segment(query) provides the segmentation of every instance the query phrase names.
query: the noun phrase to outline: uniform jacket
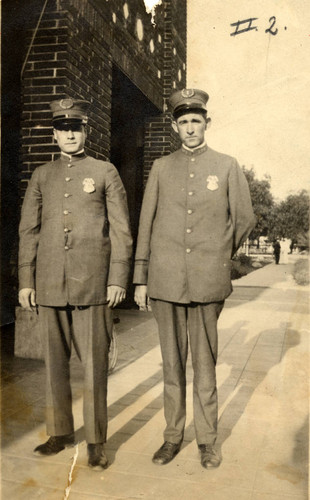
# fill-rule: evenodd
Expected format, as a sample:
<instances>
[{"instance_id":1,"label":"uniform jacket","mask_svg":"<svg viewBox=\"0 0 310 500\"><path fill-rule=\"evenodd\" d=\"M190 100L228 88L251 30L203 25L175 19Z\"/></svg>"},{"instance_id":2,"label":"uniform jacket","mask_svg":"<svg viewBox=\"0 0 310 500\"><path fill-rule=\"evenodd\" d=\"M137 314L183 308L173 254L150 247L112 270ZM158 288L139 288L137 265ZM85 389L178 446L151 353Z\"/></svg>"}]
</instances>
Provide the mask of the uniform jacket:
<instances>
[{"instance_id":1,"label":"uniform jacket","mask_svg":"<svg viewBox=\"0 0 310 500\"><path fill-rule=\"evenodd\" d=\"M231 293L231 257L248 235L255 224L248 186L245 176L234 158L217 152L206 145L193 151L183 148L154 162L146 187L141 213L135 263L134 282L138 284L148 284L148 294L151 298L180 303L221 301Z\"/></svg>"},{"instance_id":2,"label":"uniform jacket","mask_svg":"<svg viewBox=\"0 0 310 500\"><path fill-rule=\"evenodd\" d=\"M37 304L50 306L79 305L94 305L106 302L106 286L111 284L126 287L130 268L131 242L126 194L122 183L115 167L110 163L96 160L83 154L70 157L63 154L59 159L36 168L29 183L23 204L20 231L19 274L20 288L30 287L36 290Z\"/></svg>"}]
</instances>

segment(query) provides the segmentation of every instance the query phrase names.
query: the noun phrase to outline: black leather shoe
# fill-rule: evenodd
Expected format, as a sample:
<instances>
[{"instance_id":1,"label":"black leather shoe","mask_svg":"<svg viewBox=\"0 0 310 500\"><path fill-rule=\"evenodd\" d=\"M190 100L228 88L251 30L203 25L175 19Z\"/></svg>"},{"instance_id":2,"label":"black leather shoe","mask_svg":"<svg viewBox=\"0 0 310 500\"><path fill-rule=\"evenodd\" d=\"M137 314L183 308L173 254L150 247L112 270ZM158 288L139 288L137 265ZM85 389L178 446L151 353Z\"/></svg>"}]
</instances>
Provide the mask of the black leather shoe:
<instances>
[{"instance_id":1,"label":"black leather shoe","mask_svg":"<svg viewBox=\"0 0 310 500\"><path fill-rule=\"evenodd\" d=\"M89 444L87 445L88 455L88 464L91 468L99 470L105 469L108 465L108 460L104 452L103 445L102 443L98 443L96 444Z\"/></svg>"},{"instance_id":2,"label":"black leather shoe","mask_svg":"<svg viewBox=\"0 0 310 500\"><path fill-rule=\"evenodd\" d=\"M219 466L221 462L221 459L218 453L214 448L212 445L204 444L199 445L199 447L201 454L201 464L204 468L208 469L211 468L215 468Z\"/></svg>"},{"instance_id":3,"label":"black leather shoe","mask_svg":"<svg viewBox=\"0 0 310 500\"><path fill-rule=\"evenodd\" d=\"M68 447L74 446L74 433L66 435L58 436L51 436L45 443L38 446L34 449L34 453L39 455L46 456L54 455L58 453Z\"/></svg>"},{"instance_id":4,"label":"black leather shoe","mask_svg":"<svg viewBox=\"0 0 310 500\"><path fill-rule=\"evenodd\" d=\"M164 465L170 462L177 454L180 451L181 443L176 444L166 441L164 443L159 450L156 451L152 459L153 463L160 465Z\"/></svg>"}]
</instances>

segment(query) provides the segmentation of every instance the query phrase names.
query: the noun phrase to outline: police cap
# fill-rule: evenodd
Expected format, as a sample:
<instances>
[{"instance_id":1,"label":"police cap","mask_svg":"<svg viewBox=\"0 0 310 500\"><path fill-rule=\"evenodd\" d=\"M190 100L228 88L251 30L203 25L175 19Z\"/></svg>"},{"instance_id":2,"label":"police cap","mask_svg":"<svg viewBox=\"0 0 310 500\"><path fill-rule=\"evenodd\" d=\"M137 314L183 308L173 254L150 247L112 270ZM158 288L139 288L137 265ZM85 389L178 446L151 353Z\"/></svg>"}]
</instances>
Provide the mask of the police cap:
<instances>
[{"instance_id":1,"label":"police cap","mask_svg":"<svg viewBox=\"0 0 310 500\"><path fill-rule=\"evenodd\" d=\"M206 112L207 108L206 105L209 98L209 95L205 92L199 89L182 89L184 90L179 90L172 93L169 99L169 101L172 111L172 113L175 118L182 115L182 114L191 111Z\"/></svg>"},{"instance_id":2,"label":"police cap","mask_svg":"<svg viewBox=\"0 0 310 500\"><path fill-rule=\"evenodd\" d=\"M57 128L57 125L64 124L69 123L67 124L77 123L86 125L88 121L88 110L91 103L85 100L80 100L69 98L64 98L66 99L56 100L51 102L50 105L53 115L52 121L55 128Z\"/></svg>"}]
</instances>

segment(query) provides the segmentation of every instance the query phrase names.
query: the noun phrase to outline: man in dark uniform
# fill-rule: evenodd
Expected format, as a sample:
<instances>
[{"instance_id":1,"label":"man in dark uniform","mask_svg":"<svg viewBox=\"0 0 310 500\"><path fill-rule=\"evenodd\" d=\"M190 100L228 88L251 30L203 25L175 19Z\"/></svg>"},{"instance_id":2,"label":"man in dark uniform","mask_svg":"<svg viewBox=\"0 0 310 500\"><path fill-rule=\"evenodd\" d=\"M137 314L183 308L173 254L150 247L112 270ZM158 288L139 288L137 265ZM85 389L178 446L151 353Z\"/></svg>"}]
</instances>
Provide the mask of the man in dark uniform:
<instances>
[{"instance_id":1,"label":"man in dark uniform","mask_svg":"<svg viewBox=\"0 0 310 500\"><path fill-rule=\"evenodd\" d=\"M126 194L117 171L112 164L89 157L84 152L89 102L67 98L50 104L53 115L54 137L61 151L60 158L35 169L27 189L23 205L20 226L19 275L20 286L19 302L26 310L34 310L37 306L44 344L47 381L46 400L48 441L34 449L36 454L45 455L55 454L74 443L74 434L69 366L72 342L84 368L84 424L88 453L88 466L100 468L108 466L103 446L106 440L107 426L107 390L108 352L113 321L111 309L125 298L129 273L132 241L130 233Z\"/></svg>"},{"instance_id":2,"label":"man in dark uniform","mask_svg":"<svg viewBox=\"0 0 310 500\"><path fill-rule=\"evenodd\" d=\"M173 93L170 99L174 121L172 125L182 141L181 149L154 162L147 184L142 206L136 254L134 280L136 285L135 300L141 309L146 309L149 296L154 315L158 323L161 349L163 360L165 429L163 446L154 454L153 463L165 464L171 461L180 450L185 426L186 392L186 363L189 339L194 373L193 390L194 420L197 443L201 453L201 463L204 468L217 467L220 463L220 457L214 446L217 435L218 410L215 366L217 358L217 321L226 299L231 294L231 258L255 225L247 180L234 158L217 152L208 147L204 137L208 122L206 105L209 95L198 89L185 89Z\"/></svg>"}]
</instances>

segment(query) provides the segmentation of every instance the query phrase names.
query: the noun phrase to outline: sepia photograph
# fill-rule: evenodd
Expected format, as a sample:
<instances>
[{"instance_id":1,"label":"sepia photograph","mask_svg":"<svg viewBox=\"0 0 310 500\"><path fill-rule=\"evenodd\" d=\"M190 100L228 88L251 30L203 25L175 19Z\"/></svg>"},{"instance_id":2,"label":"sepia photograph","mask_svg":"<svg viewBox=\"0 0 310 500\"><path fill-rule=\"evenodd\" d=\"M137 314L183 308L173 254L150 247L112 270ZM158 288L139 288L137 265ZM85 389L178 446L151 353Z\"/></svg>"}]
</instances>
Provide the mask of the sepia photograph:
<instances>
[{"instance_id":1,"label":"sepia photograph","mask_svg":"<svg viewBox=\"0 0 310 500\"><path fill-rule=\"evenodd\" d=\"M0 497L5 500L307 500L309 493L309 309L310 7L304 0L1 0L1 436Z\"/></svg>"}]
</instances>

